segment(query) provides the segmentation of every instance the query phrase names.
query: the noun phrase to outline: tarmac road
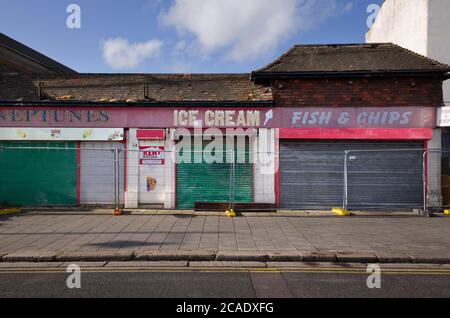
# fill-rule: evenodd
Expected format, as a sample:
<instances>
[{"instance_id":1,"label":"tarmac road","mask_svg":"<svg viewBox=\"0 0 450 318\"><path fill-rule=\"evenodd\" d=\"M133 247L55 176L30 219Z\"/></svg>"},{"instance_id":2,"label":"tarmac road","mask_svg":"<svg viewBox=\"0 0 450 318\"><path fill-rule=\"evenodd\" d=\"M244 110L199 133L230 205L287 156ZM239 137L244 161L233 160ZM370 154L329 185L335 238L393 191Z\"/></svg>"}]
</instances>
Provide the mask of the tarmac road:
<instances>
[{"instance_id":1,"label":"tarmac road","mask_svg":"<svg viewBox=\"0 0 450 318\"><path fill-rule=\"evenodd\" d=\"M203 269L193 270L168 268L164 269L135 270L131 269L96 269L83 270L81 274L81 289L69 289L65 283L69 275L60 269L56 270L33 269L4 271L0 273L0 298L20 297L107 298L111 297L128 298L261 298L358 297L367 298L389 297L450 297L450 271L412 270L406 272L384 271L381 278L381 289L369 289L366 284L368 276L364 271L317 270L313 268L300 270L246 269L213 270Z\"/></svg>"}]
</instances>

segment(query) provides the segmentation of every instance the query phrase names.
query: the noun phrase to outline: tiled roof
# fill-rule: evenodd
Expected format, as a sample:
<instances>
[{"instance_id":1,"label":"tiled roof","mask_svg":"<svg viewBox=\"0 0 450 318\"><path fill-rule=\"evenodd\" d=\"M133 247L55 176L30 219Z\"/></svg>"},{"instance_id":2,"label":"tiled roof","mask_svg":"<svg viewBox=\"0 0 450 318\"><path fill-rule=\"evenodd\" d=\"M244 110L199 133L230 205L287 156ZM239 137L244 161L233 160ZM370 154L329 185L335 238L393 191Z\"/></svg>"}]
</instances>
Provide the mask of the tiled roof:
<instances>
[{"instance_id":1,"label":"tiled roof","mask_svg":"<svg viewBox=\"0 0 450 318\"><path fill-rule=\"evenodd\" d=\"M268 74L295 73L299 74L330 73L364 73L389 72L393 73L404 72L438 72L445 73L450 71L449 66L430 59L391 43L373 44L351 44L329 45L297 45L292 48L275 61L253 73L253 77L264 76Z\"/></svg>"},{"instance_id":2,"label":"tiled roof","mask_svg":"<svg viewBox=\"0 0 450 318\"><path fill-rule=\"evenodd\" d=\"M26 101L38 100L38 87L40 82L43 99L53 100L101 102L120 102L131 101L140 102L144 101L165 102L204 101L218 102L237 101L247 102L271 100L272 96L270 89L254 83L250 79L250 74L78 74L74 75L55 75L38 77L24 76L11 76L0 78L0 100L7 101L21 100Z\"/></svg>"},{"instance_id":3,"label":"tiled roof","mask_svg":"<svg viewBox=\"0 0 450 318\"><path fill-rule=\"evenodd\" d=\"M4 34L0 33L0 48L8 50L19 56L26 58L30 62L38 64L44 67L53 73L70 74L76 73L75 71L48 57L15 40L9 37ZM29 73L26 70L25 73ZM1 68L0 72L2 72Z\"/></svg>"}]
</instances>

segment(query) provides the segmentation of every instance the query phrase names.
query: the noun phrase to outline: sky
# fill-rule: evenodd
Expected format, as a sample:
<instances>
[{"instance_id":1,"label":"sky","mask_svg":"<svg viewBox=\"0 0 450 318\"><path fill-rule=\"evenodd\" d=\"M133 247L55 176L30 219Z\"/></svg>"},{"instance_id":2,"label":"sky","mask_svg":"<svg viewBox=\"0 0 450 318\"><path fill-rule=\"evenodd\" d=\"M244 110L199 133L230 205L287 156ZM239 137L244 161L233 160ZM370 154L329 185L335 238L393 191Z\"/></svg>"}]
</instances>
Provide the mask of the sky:
<instances>
[{"instance_id":1,"label":"sky","mask_svg":"<svg viewBox=\"0 0 450 318\"><path fill-rule=\"evenodd\" d=\"M126 0L0 0L0 32L5 34L79 72L88 73L246 73L260 68L274 60L295 44L362 43L368 28L367 21L375 16L370 4L381 4L384 0Z\"/></svg>"}]
</instances>

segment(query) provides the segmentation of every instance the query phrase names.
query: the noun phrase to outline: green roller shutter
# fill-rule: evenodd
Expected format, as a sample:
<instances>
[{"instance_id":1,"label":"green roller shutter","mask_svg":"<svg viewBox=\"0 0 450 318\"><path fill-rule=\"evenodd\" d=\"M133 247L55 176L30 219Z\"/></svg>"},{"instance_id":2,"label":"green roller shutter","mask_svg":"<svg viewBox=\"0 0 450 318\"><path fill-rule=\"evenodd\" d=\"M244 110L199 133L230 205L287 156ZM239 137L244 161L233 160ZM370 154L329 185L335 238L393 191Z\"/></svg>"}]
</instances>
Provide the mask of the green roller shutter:
<instances>
[{"instance_id":1,"label":"green roller shutter","mask_svg":"<svg viewBox=\"0 0 450 318\"><path fill-rule=\"evenodd\" d=\"M232 165L224 160L224 163L194 163L194 153L191 153L191 163L178 163L176 167L176 196L177 208L182 209L189 209L194 208L196 202L229 202L230 196L230 175ZM236 153L235 157L234 202L249 203L253 202L253 166L249 159L250 155L248 151L248 142L246 148L240 152L235 148ZM228 155L224 153L224 158Z\"/></svg>"},{"instance_id":2,"label":"green roller shutter","mask_svg":"<svg viewBox=\"0 0 450 318\"><path fill-rule=\"evenodd\" d=\"M66 206L71 205L76 205L77 201L77 165L75 143L71 142L52 143L38 142L15 142L2 142L0 145L0 205L7 206L33 206L56 205ZM36 149L4 149L9 148L38 147L67 148L65 149L54 149L50 150Z\"/></svg>"}]
</instances>

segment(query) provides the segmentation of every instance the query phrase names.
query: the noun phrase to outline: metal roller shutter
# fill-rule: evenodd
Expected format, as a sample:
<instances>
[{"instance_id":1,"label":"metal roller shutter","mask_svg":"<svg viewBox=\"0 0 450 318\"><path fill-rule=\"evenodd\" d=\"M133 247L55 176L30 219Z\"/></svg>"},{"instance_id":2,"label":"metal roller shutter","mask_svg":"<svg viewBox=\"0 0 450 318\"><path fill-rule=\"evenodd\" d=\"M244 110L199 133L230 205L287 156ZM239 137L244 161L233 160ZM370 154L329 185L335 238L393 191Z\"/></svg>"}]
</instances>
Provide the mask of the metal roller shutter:
<instances>
[{"instance_id":1,"label":"metal roller shutter","mask_svg":"<svg viewBox=\"0 0 450 318\"><path fill-rule=\"evenodd\" d=\"M228 163L204 163L178 163L176 167L176 196L177 208L182 209L189 209L194 208L196 202L229 202L230 194L230 173L231 165ZM253 166L247 158L244 163L235 163L234 194L235 202L250 203L253 201Z\"/></svg>"},{"instance_id":2,"label":"metal roller shutter","mask_svg":"<svg viewBox=\"0 0 450 318\"><path fill-rule=\"evenodd\" d=\"M359 149L389 149L392 151L355 152L350 154L350 159L348 163L348 177L349 209L355 209L406 209L421 208L423 205L423 153L424 145L420 142L407 143L377 144L371 147L364 145L360 145ZM397 152L396 149L403 149Z\"/></svg>"},{"instance_id":3,"label":"metal roller shutter","mask_svg":"<svg viewBox=\"0 0 450 318\"><path fill-rule=\"evenodd\" d=\"M124 145L119 142L82 142L80 154L80 204L85 205L111 205L115 203L115 194L114 171L115 167L114 158L114 152L110 149L117 148L123 151ZM124 193L124 151L119 152L119 164L120 172L119 179L120 203L123 203Z\"/></svg>"},{"instance_id":4,"label":"metal roller shutter","mask_svg":"<svg viewBox=\"0 0 450 318\"><path fill-rule=\"evenodd\" d=\"M69 206L76 205L77 193L77 167L76 156L75 143L71 142L5 142L0 144L1 146L12 148L34 147L67 148L65 149L46 150L44 149L6 149L0 150L0 205L41 206L55 205L60 206Z\"/></svg>"},{"instance_id":5,"label":"metal roller shutter","mask_svg":"<svg viewBox=\"0 0 450 318\"><path fill-rule=\"evenodd\" d=\"M421 207L423 202L422 195L422 156L423 142L359 142L341 141L333 142L281 141L280 148L280 208L299 209L325 209L342 206L343 197L344 155L344 150L355 150L350 155L348 163L348 191L349 199L348 203L350 209L397 209Z\"/></svg>"}]
</instances>

